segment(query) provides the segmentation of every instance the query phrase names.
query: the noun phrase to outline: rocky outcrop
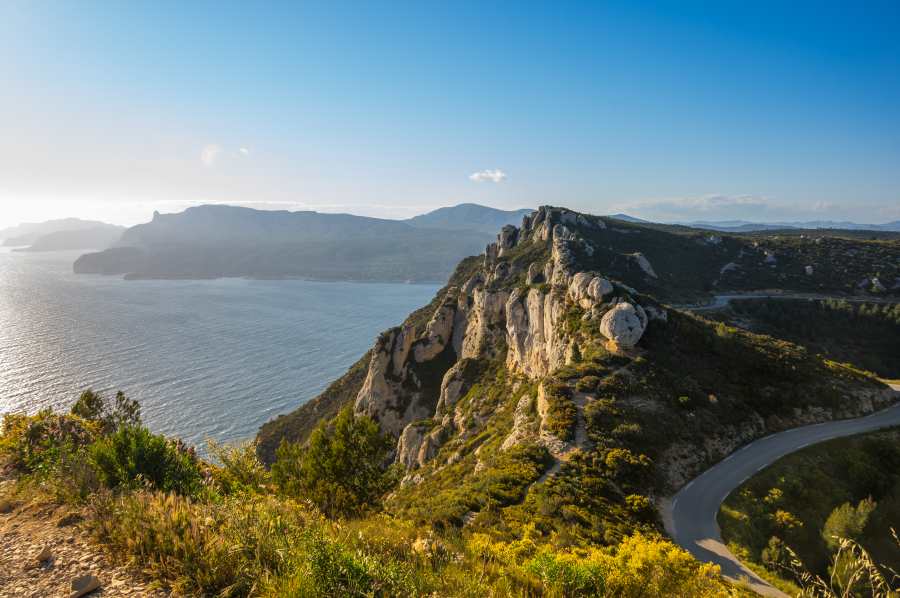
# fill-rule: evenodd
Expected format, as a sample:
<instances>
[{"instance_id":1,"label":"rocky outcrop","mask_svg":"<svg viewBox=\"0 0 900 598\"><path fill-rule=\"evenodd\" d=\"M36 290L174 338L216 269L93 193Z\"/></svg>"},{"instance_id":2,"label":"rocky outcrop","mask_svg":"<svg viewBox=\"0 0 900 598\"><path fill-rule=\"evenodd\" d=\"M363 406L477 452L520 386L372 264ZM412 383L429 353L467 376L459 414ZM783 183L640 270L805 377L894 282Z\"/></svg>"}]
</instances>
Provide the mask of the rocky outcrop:
<instances>
[{"instance_id":1,"label":"rocky outcrop","mask_svg":"<svg viewBox=\"0 0 900 598\"><path fill-rule=\"evenodd\" d=\"M554 291L545 294L538 289L531 288L526 293L519 289L513 292L506 304L506 329L508 346L507 359L507 367L522 372L531 377L543 376L565 363L565 354L568 341L560 335L558 325L565 308L564 298Z\"/></svg>"},{"instance_id":2,"label":"rocky outcrop","mask_svg":"<svg viewBox=\"0 0 900 598\"><path fill-rule=\"evenodd\" d=\"M632 253L632 257L640 268L649 276L653 278L657 278L657 275L655 271L649 261L642 253L638 252L633 254Z\"/></svg>"},{"instance_id":3,"label":"rocky outcrop","mask_svg":"<svg viewBox=\"0 0 900 598\"><path fill-rule=\"evenodd\" d=\"M646 329L648 318L642 307L626 302L620 302L603 315L600 325L600 332L607 338L622 347L632 347L637 344Z\"/></svg>"},{"instance_id":4,"label":"rocky outcrop","mask_svg":"<svg viewBox=\"0 0 900 598\"><path fill-rule=\"evenodd\" d=\"M409 469L423 465L452 434L466 435L479 424L473 417L459 411L459 401L469 391L473 379L470 365L477 360L501 358L509 369L536 380L551 373L572 357L574 341L563 330L562 319L573 304L585 311L585 318L601 318L600 327L603 334L623 347L633 347L640 339L650 318L665 321L666 311L654 305L649 313L634 301L635 291L622 285L617 286L597 272L578 270L578 256L592 255L594 247L579 231L599 231L605 227L603 221L558 208L542 208L524 218L521 229L506 225L486 250L482 267L458 288L449 288L424 329L418 335L412 327L392 329L380 337L373 348L366 377L355 403L356 412L368 415L380 423L382 430L398 438L397 460ZM549 258L526 265L503 258L523 243L544 244L549 250ZM649 275L655 276L650 265L640 253L631 255ZM439 376L440 383L423 379ZM524 279L528 287L515 282ZM527 428L522 418L520 430Z\"/></svg>"},{"instance_id":5,"label":"rocky outcrop","mask_svg":"<svg viewBox=\"0 0 900 598\"><path fill-rule=\"evenodd\" d=\"M572 300L583 308L588 309L603 301L605 296L610 295L614 290L613 285L606 279L589 272L579 272L572 277L569 287L569 294Z\"/></svg>"}]
</instances>

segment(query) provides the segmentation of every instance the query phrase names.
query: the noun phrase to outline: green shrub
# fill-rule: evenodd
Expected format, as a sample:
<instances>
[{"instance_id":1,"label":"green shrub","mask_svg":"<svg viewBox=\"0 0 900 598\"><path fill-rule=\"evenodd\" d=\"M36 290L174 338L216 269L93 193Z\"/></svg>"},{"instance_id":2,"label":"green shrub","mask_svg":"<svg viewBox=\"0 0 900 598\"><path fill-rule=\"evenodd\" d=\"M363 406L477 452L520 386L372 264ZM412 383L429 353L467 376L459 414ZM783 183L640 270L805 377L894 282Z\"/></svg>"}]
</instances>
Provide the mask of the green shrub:
<instances>
[{"instance_id":1,"label":"green shrub","mask_svg":"<svg viewBox=\"0 0 900 598\"><path fill-rule=\"evenodd\" d=\"M100 394L89 389L84 391L71 409L71 413L86 420L98 423L105 433L111 433L123 426L139 426L141 422L141 411L138 402L127 398L122 391L117 392L114 405L110 408Z\"/></svg>"},{"instance_id":2,"label":"green shrub","mask_svg":"<svg viewBox=\"0 0 900 598\"><path fill-rule=\"evenodd\" d=\"M595 392L599 386L601 381L598 376L590 375L581 377L577 382L575 386L578 391L583 392Z\"/></svg>"},{"instance_id":3,"label":"green shrub","mask_svg":"<svg viewBox=\"0 0 900 598\"><path fill-rule=\"evenodd\" d=\"M187 449L179 443L173 442L160 435L155 435L143 426L123 426L113 433L100 439L90 447L90 459L97 470L100 479L107 487L114 488L121 486L128 487L145 484L158 489L191 496L198 493L202 486L198 461L192 449Z\"/></svg>"},{"instance_id":4,"label":"green shrub","mask_svg":"<svg viewBox=\"0 0 900 598\"><path fill-rule=\"evenodd\" d=\"M577 420L577 409L571 398L571 390L564 384L552 382L543 384L544 394L548 407L543 423L543 428L562 440L567 441L573 439Z\"/></svg>"},{"instance_id":5,"label":"green shrub","mask_svg":"<svg viewBox=\"0 0 900 598\"><path fill-rule=\"evenodd\" d=\"M308 498L331 517L354 515L379 504L381 497L395 480L394 470L386 468L387 457L393 443L391 439L381 434L378 425L368 416L355 416L351 406L347 406L330 422L320 422L311 435L307 446L284 442L276 452L276 460L272 467L272 479L282 492L292 496Z\"/></svg>"},{"instance_id":6,"label":"green shrub","mask_svg":"<svg viewBox=\"0 0 900 598\"><path fill-rule=\"evenodd\" d=\"M64 454L78 451L92 442L99 434L98 425L77 416L56 414L47 408L32 416L21 414L4 414L2 433L0 437L0 459L8 468L25 473L48 474L56 468Z\"/></svg>"},{"instance_id":7,"label":"green shrub","mask_svg":"<svg viewBox=\"0 0 900 598\"><path fill-rule=\"evenodd\" d=\"M235 445L222 444L210 439L207 443L209 452L220 465L211 467L212 477L219 489L226 494L265 492L271 481L271 475L259 460L257 443L251 441Z\"/></svg>"},{"instance_id":8,"label":"green shrub","mask_svg":"<svg viewBox=\"0 0 900 598\"><path fill-rule=\"evenodd\" d=\"M822 536L828 546L833 550L838 548L842 539L860 540L870 516L877 506L874 500L867 498L860 501L856 507L848 502L837 507L829 514L822 531Z\"/></svg>"}]
</instances>

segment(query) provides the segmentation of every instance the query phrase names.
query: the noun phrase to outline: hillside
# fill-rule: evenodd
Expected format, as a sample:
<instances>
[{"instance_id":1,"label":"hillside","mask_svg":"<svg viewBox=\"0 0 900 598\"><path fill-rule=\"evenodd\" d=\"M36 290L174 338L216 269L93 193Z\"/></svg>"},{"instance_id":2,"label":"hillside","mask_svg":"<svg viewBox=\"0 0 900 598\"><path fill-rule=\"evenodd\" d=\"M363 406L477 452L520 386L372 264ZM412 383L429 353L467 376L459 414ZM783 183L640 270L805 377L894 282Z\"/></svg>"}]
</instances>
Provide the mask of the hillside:
<instances>
[{"instance_id":1,"label":"hillside","mask_svg":"<svg viewBox=\"0 0 900 598\"><path fill-rule=\"evenodd\" d=\"M105 249L118 242L126 228L110 225L95 227L77 230L66 230L45 234L34 239L31 245L18 251L35 252L98 249Z\"/></svg>"},{"instance_id":2,"label":"hillside","mask_svg":"<svg viewBox=\"0 0 900 598\"><path fill-rule=\"evenodd\" d=\"M156 214L151 222L127 229L116 246L106 251L83 255L73 264L74 272L82 274L125 275L129 278L204 278L237 277L268 278L297 277L329 280L444 282L459 259L482 250L489 236L476 231L437 231L417 228L403 222L340 214L254 210L246 208L207 205L190 208L179 214Z\"/></svg>"},{"instance_id":3,"label":"hillside","mask_svg":"<svg viewBox=\"0 0 900 598\"><path fill-rule=\"evenodd\" d=\"M450 230L466 230L483 232L492 236L504 226L518 224L523 217L534 211L533 209L523 209L506 211L470 203L441 208L406 220L409 224L417 227Z\"/></svg>"},{"instance_id":4,"label":"hillside","mask_svg":"<svg viewBox=\"0 0 900 598\"><path fill-rule=\"evenodd\" d=\"M25 247L41 242L42 237L49 246L61 243L65 245L71 245L72 239L81 238L80 232L95 231L96 235L118 236L125 228L97 221L83 220L75 218L68 218L36 223L26 223L0 230L0 239L4 246L15 247ZM89 244L78 247L64 247L68 249L77 249L98 248L102 246L95 244ZM62 233L62 237L56 236ZM109 244L116 240L112 239Z\"/></svg>"},{"instance_id":5,"label":"hillside","mask_svg":"<svg viewBox=\"0 0 900 598\"><path fill-rule=\"evenodd\" d=\"M676 489L692 475L753 438L803 423L861 414L889 403L894 396L883 384L859 371L819 358L798 345L716 323L672 309L654 298L695 293L706 275L743 250L747 272L765 271L764 249L741 239L712 240L696 233L676 234L543 206L518 228L506 226L483 257L462 262L450 282L427 307L379 337L369 354L316 400L260 429L259 456L269 463L281 439L308 439L311 423L350 404L357 414L370 416L395 442L394 459L406 472L400 487L387 497L384 508L389 515L439 529L460 528L513 542L525 537L558 547L614 544L634 531L652 533L660 529L653 505L655 499ZM788 248L772 241L784 257Z\"/></svg>"}]
</instances>

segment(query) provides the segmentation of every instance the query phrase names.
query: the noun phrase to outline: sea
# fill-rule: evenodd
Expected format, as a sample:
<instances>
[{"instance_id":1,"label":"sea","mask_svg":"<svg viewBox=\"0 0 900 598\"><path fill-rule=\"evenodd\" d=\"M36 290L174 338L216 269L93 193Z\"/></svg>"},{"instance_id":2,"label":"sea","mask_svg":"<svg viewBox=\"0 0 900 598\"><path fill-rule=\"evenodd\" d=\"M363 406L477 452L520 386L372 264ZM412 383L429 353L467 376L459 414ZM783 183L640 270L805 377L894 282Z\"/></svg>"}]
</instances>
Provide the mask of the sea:
<instances>
[{"instance_id":1,"label":"sea","mask_svg":"<svg viewBox=\"0 0 900 598\"><path fill-rule=\"evenodd\" d=\"M399 323L412 311L428 303L439 287L435 285L229 279L194 281L126 281L121 278L72 274L72 266L78 252L23 253L0 247L0 412L36 412L44 407L67 411L83 390L90 388L112 399L118 389L141 404L144 423L155 432L181 438L202 451L208 438L228 443L253 438L261 424L312 399L368 350L380 332Z\"/></svg>"}]
</instances>

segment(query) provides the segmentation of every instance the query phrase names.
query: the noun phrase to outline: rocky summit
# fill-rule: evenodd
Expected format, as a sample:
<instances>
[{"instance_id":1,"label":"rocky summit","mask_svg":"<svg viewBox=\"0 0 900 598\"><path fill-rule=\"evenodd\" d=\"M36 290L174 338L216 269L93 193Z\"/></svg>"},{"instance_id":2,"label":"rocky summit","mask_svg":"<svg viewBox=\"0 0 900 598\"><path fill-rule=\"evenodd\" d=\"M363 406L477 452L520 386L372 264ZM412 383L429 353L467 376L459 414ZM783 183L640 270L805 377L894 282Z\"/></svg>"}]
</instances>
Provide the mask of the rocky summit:
<instances>
[{"instance_id":1,"label":"rocky summit","mask_svg":"<svg viewBox=\"0 0 900 598\"><path fill-rule=\"evenodd\" d=\"M765 268L769 240L721 237L710 243L708 233L666 230L545 206L524 217L520 227L505 225L481 256L465 259L431 304L380 335L369 353L318 398L263 427L259 437L259 456L270 463L279 441L303 442L313 427L352 403L354 413L371 417L396 445L391 457L406 473L401 485L384 501L386 512L432 525L512 531L528 520L548 539L563 534L576 544L607 543L633 531L662 529L653 503L746 441L793 426L866 413L893 401L892 391L870 375L824 360L790 343L698 317L659 300L701 297L726 264L740 259L744 273ZM697 255L689 273L671 254ZM782 272L789 283L809 275ZM684 272L675 286L667 282Z\"/></svg>"}]
</instances>

